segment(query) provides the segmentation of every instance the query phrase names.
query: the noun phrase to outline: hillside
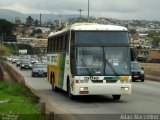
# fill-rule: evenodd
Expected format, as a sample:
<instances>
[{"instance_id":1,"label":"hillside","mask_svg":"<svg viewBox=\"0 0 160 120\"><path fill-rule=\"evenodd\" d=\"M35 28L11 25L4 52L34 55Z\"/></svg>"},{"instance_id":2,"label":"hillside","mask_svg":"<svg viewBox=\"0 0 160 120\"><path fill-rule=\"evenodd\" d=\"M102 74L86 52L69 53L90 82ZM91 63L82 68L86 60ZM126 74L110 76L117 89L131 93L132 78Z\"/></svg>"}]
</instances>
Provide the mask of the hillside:
<instances>
[{"instance_id":1,"label":"hillside","mask_svg":"<svg viewBox=\"0 0 160 120\"><path fill-rule=\"evenodd\" d=\"M22 13L11 10L5 9L0 9L0 18L3 18L8 20L9 21L14 22L14 21L16 17L19 17L24 24L25 22L27 17L30 16L34 19L37 20L35 19L39 20L40 18L40 14L22 14ZM60 18L60 15L50 14L42 14L41 17L42 17L42 21L55 20ZM71 18L77 17L79 15L61 15L61 17L62 19Z\"/></svg>"},{"instance_id":2,"label":"hillside","mask_svg":"<svg viewBox=\"0 0 160 120\"><path fill-rule=\"evenodd\" d=\"M16 18L14 17L19 17L19 16L23 18L24 17L26 16L18 12L12 10L4 9L0 9L0 18L2 18L6 19L10 21L12 21Z\"/></svg>"}]
</instances>

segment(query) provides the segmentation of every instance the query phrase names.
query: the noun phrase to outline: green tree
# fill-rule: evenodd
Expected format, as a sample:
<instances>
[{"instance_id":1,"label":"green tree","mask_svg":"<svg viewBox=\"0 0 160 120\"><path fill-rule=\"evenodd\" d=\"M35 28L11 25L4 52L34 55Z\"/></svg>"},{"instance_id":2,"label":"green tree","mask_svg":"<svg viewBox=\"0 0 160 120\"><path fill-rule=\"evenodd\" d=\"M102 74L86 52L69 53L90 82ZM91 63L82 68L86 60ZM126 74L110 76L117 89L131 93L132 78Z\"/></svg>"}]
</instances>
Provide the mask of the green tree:
<instances>
[{"instance_id":1,"label":"green tree","mask_svg":"<svg viewBox=\"0 0 160 120\"><path fill-rule=\"evenodd\" d=\"M148 35L148 36L151 40L151 42L153 46L153 48L158 48L160 44L160 32L150 32Z\"/></svg>"},{"instance_id":2,"label":"green tree","mask_svg":"<svg viewBox=\"0 0 160 120\"><path fill-rule=\"evenodd\" d=\"M15 24L12 23L4 19L0 19L0 36L3 35L12 35L14 30L15 30Z\"/></svg>"},{"instance_id":3,"label":"green tree","mask_svg":"<svg viewBox=\"0 0 160 120\"><path fill-rule=\"evenodd\" d=\"M153 37L152 44L154 48L158 48L160 44L160 37Z\"/></svg>"},{"instance_id":4,"label":"green tree","mask_svg":"<svg viewBox=\"0 0 160 120\"><path fill-rule=\"evenodd\" d=\"M129 32L131 34L136 34L137 33L136 29L130 29Z\"/></svg>"}]
</instances>

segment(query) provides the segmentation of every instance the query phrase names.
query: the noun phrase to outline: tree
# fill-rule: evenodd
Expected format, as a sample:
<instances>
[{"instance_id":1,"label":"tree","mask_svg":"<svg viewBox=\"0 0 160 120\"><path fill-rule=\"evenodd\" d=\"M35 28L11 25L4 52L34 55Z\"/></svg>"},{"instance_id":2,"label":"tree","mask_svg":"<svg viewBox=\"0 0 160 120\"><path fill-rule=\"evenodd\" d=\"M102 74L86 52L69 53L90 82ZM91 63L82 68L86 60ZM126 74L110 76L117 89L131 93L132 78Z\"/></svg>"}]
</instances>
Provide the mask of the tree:
<instances>
[{"instance_id":1,"label":"tree","mask_svg":"<svg viewBox=\"0 0 160 120\"><path fill-rule=\"evenodd\" d=\"M154 48L158 48L160 44L160 37L153 37L152 44Z\"/></svg>"},{"instance_id":2,"label":"tree","mask_svg":"<svg viewBox=\"0 0 160 120\"><path fill-rule=\"evenodd\" d=\"M4 19L0 19L0 36L3 35L12 35L14 30L15 30L15 24L12 23Z\"/></svg>"},{"instance_id":3,"label":"tree","mask_svg":"<svg viewBox=\"0 0 160 120\"><path fill-rule=\"evenodd\" d=\"M130 29L129 32L131 34L136 34L137 33L136 29Z\"/></svg>"}]
</instances>

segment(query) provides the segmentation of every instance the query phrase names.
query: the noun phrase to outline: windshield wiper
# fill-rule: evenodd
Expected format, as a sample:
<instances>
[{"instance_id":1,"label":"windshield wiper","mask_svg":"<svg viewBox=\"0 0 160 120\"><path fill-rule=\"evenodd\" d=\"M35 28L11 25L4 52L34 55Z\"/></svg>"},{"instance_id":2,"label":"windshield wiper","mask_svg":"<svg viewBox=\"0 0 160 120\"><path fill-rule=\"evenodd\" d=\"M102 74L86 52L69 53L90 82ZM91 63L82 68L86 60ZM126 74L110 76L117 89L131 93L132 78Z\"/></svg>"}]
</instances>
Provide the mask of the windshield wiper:
<instances>
[{"instance_id":1,"label":"windshield wiper","mask_svg":"<svg viewBox=\"0 0 160 120\"><path fill-rule=\"evenodd\" d=\"M83 58L81 58L82 64L84 65L86 70L88 71L89 75L89 76L93 76L92 72L90 71L90 67L87 65Z\"/></svg>"},{"instance_id":2,"label":"windshield wiper","mask_svg":"<svg viewBox=\"0 0 160 120\"><path fill-rule=\"evenodd\" d=\"M118 75L118 74L111 64L111 62L110 64L106 58L105 61L105 65L106 67L106 62L112 70L117 77Z\"/></svg>"}]
</instances>

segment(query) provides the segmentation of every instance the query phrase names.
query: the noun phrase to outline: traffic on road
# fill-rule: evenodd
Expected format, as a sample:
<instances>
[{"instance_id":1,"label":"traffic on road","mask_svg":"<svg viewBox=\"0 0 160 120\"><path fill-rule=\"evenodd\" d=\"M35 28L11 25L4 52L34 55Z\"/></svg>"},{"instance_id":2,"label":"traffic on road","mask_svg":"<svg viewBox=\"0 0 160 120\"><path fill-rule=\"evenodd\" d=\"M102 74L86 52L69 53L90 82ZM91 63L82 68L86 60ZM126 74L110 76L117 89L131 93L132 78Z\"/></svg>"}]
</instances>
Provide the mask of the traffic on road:
<instances>
[{"instance_id":1,"label":"traffic on road","mask_svg":"<svg viewBox=\"0 0 160 120\"><path fill-rule=\"evenodd\" d=\"M16 64L12 64L11 62L6 62L11 66L23 76L24 76L26 84L36 91L43 101L46 101L47 105L46 106L48 111L53 111L57 114L61 114L70 115L77 118L77 117L86 120L86 119L91 120L91 119L95 120L100 118L104 120L108 117L107 115L113 114L118 116L119 117L125 114L125 115L132 114L159 114L160 108L159 104L160 94L159 96L160 90L160 83L147 80L146 78L144 82L140 82L140 80L135 81L137 82L132 82L132 94L130 95L123 95L123 96L120 101L113 100L111 95L100 95L82 96L78 97L74 100L72 100L68 99L66 94L64 91L54 92L52 90L50 85L47 81L46 77L32 77L31 74L32 70L20 70L19 67L16 67Z\"/></svg>"}]
</instances>

